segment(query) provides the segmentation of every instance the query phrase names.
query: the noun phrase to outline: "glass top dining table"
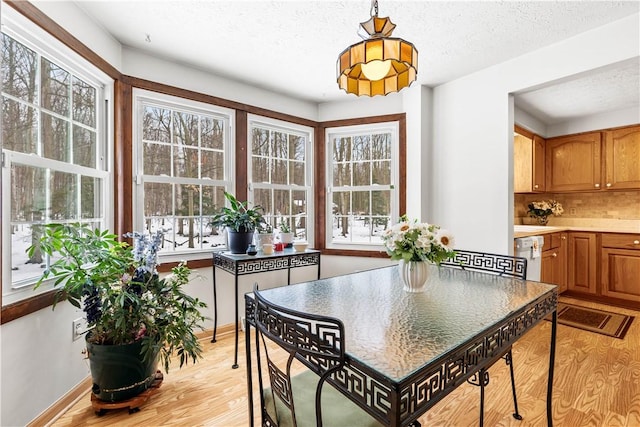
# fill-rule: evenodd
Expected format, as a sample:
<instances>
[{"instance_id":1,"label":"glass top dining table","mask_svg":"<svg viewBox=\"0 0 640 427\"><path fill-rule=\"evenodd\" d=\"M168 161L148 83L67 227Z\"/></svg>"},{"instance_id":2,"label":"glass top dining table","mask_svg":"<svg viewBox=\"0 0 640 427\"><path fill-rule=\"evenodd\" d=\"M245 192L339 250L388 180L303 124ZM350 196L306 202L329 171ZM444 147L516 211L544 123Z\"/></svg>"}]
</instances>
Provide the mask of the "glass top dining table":
<instances>
[{"instance_id":1,"label":"glass top dining table","mask_svg":"<svg viewBox=\"0 0 640 427\"><path fill-rule=\"evenodd\" d=\"M344 373L335 378L333 384L386 425L408 425L455 388L481 369L487 367L500 356L523 334L548 315L552 315L552 329L547 411L550 416L557 302L557 286L549 284L446 267L431 265L426 290L418 293L404 292L397 266L387 267L261 291L264 298L277 305L302 312L341 319L345 328L345 351L348 362ZM246 295L246 315L250 324L253 307L251 294Z\"/></svg>"}]
</instances>

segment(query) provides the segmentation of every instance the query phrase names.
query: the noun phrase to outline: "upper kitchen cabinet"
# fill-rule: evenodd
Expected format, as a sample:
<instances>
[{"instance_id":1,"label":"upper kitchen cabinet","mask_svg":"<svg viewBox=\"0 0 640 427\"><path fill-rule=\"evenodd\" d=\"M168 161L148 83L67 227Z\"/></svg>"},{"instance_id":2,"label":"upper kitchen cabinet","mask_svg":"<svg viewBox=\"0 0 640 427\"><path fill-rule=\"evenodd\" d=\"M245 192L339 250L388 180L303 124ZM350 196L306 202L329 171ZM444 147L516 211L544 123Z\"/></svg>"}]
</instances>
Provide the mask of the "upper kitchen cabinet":
<instances>
[{"instance_id":1,"label":"upper kitchen cabinet","mask_svg":"<svg viewBox=\"0 0 640 427\"><path fill-rule=\"evenodd\" d=\"M545 192L545 140L537 135L516 126L514 136L514 193L520 193Z\"/></svg>"},{"instance_id":2,"label":"upper kitchen cabinet","mask_svg":"<svg viewBox=\"0 0 640 427\"><path fill-rule=\"evenodd\" d=\"M546 140L546 192L553 192L595 190L601 188L601 132L596 132L552 138Z\"/></svg>"},{"instance_id":3,"label":"upper kitchen cabinet","mask_svg":"<svg viewBox=\"0 0 640 427\"><path fill-rule=\"evenodd\" d=\"M640 189L640 126L633 126L605 132L605 189Z\"/></svg>"}]
</instances>

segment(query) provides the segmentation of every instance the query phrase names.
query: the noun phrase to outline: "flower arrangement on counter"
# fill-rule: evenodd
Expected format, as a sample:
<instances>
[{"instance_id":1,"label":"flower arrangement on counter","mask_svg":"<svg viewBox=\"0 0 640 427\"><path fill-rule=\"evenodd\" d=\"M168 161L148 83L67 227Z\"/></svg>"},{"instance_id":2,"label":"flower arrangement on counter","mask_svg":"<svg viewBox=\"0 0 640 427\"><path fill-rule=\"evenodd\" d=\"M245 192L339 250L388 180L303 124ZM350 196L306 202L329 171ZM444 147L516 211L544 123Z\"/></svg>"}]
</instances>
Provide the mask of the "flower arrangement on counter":
<instances>
[{"instance_id":1,"label":"flower arrangement on counter","mask_svg":"<svg viewBox=\"0 0 640 427\"><path fill-rule=\"evenodd\" d=\"M548 221L549 216L560 216L564 211L564 210L561 204L555 200L551 199L544 201L533 201L528 204L528 215L533 218L537 220L539 224L546 225Z\"/></svg>"},{"instance_id":2,"label":"flower arrangement on counter","mask_svg":"<svg viewBox=\"0 0 640 427\"><path fill-rule=\"evenodd\" d=\"M407 219L406 215L403 215L398 223L384 231L382 238L387 252L393 260L416 261L429 261L439 265L442 262L455 256L455 253L453 249L454 241L453 235L447 231L434 224L423 223L419 223L415 220L411 221Z\"/></svg>"}]
</instances>

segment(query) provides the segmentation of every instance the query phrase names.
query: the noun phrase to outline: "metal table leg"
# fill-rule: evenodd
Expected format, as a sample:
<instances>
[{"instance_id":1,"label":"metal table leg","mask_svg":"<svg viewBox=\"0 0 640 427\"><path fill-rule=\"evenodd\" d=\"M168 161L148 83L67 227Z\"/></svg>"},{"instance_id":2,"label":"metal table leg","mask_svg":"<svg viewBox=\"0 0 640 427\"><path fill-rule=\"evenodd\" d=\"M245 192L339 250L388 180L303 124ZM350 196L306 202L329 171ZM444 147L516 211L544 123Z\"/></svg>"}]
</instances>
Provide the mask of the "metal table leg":
<instances>
[{"instance_id":1,"label":"metal table leg","mask_svg":"<svg viewBox=\"0 0 640 427\"><path fill-rule=\"evenodd\" d=\"M216 270L215 259L214 257L213 266L213 290L214 312L214 325L213 334L211 342L214 343L216 342L217 322L217 297L216 274Z\"/></svg>"},{"instance_id":2,"label":"metal table leg","mask_svg":"<svg viewBox=\"0 0 640 427\"><path fill-rule=\"evenodd\" d=\"M239 367L238 362L238 335L239 323L238 300L238 275L236 270L235 279L235 349L234 364L232 365L232 369L236 369ZM237 264L236 267L237 270Z\"/></svg>"}]
</instances>

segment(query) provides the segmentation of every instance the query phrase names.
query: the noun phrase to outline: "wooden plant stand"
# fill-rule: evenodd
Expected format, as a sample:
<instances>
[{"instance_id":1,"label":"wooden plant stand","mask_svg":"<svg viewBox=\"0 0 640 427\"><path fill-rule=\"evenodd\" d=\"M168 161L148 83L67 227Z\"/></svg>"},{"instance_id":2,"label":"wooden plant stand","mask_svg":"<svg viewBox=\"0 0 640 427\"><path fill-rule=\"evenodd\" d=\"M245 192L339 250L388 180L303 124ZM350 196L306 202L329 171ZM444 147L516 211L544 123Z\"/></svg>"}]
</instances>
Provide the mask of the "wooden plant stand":
<instances>
[{"instance_id":1,"label":"wooden plant stand","mask_svg":"<svg viewBox=\"0 0 640 427\"><path fill-rule=\"evenodd\" d=\"M139 411L140 406L147 402L151 396L157 392L163 381L163 376L162 372L158 370L155 375L155 379L149 388L138 395L132 398L126 400L115 402L109 402L98 399L92 392L91 395L91 404L96 415L101 416L105 414L107 410L112 410L117 409L128 408L129 414L131 414Z\"/></svg>"}]
</instances>

